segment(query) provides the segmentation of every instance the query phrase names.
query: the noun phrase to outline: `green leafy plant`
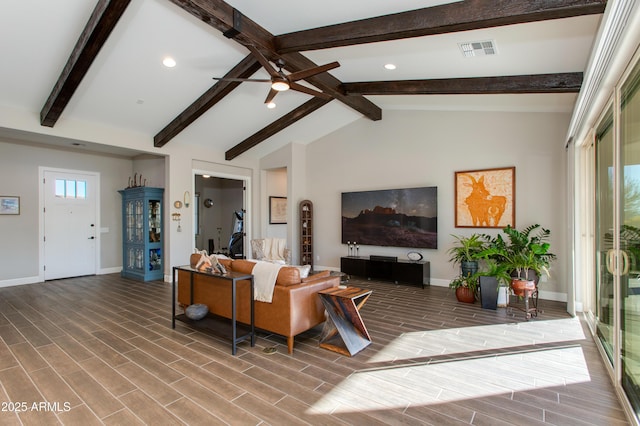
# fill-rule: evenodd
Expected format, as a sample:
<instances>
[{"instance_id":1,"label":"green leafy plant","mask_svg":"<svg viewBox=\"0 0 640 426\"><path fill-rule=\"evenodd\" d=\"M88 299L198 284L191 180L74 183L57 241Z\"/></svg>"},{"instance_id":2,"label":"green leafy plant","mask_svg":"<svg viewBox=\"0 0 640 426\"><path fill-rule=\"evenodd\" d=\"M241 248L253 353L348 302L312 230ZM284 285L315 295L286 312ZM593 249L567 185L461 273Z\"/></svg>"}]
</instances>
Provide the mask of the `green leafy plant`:
<instances>
[{"instance_id":1,"label":"green leafy plant","mask_svg":"<svg viewBox=\"0 0 640 426\"><path fill-rule=\"evenodd\" d=\"M449 261L455 264L460 264L463 262L467 262L478 261L478 254L485 250L490 240L489 236L485 234L473 234L469 237L452 235L456 241L454 245L447 252L450 256Z\"/></svg>"},{"instance_id":2,"label":"green leafy plant","mask_svg":"<svg viewBox=\"0 0 640 426\"><path fill-rule=\"evenodd\" d=\"M454 290L460 287L464 287L468 288L475 294L477 291L479 283L478 282L478 274L469 275L465 276L464 275L460 275L454 279L449 283L449 287Z\"/></svg>"},{"instance_id":3,"label":"green leafy plant","mask_svg":"<svg viewBox=\"0 0 640 426\"><path fill-rule=\"evenodd\" d=\"M518 277L528 279L529 270L533 270L538 276L543 273L549 275L549 267L552 261L556 258L555 254L549 252L550 246L549 240L551 231L536 224L528 227L521 231L508 226L502 231L508 236L509 240L508 251L511 255L511 263L513 267L518 273ZM522 274L524 271L524 278Z\"/></svg>"},{"instance_id":4,"label":"green leafy plant","mask_svg":"<svg viewBox=\"0 0 640 426\"><path fill-rule=\"evenodd\" d=\"M506 239L499 234L489 242L486 249L477 255L486 259L490 259L506 267L508 272L516 271L518 278L529 280L529 271L534 271L538 276L543 273L549 275L549 267L552 261L556 259L556 255L550 252L550 245L548 241L551 231L536 224L522 230L518 230L510 226L503 229Z\"/></svg>"},{"instance_id":5,"label":"green leafy plant","mask_svg":"<svg viewBox=\"0 0 640 426\"><path fill-rule=\"evenodd\" d=\"M494 259L486 258L484 262L482 270L477 273L477 277L483 276L496 278L499 284L508 285L511 279L510 270L508 264L499 262Z\"/></svg>"}]
</instances>

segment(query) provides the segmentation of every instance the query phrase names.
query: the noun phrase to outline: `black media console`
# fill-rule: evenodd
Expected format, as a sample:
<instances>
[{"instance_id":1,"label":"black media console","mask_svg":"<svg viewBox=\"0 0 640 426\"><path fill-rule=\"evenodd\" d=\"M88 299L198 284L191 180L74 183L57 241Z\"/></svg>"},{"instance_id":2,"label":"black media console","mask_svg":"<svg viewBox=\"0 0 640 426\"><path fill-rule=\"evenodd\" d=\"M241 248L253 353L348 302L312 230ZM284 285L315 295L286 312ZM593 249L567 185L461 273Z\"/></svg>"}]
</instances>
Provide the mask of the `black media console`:
<instances>
[{"instance_id":1,"label":"black media console","mask_svg":"<svg viewBox=\"0 0 640 426\"><path fill-rule=\"evenodd\" d=\"M420 261L398 260L394 258L380 256L362 257L349 256L347 257L341 257L341 272L351 275L373 279L392 281L396 283L400 283L414 285L423 287L430 284L430 265L428 261Z\"/></svg>"}]
</instances>

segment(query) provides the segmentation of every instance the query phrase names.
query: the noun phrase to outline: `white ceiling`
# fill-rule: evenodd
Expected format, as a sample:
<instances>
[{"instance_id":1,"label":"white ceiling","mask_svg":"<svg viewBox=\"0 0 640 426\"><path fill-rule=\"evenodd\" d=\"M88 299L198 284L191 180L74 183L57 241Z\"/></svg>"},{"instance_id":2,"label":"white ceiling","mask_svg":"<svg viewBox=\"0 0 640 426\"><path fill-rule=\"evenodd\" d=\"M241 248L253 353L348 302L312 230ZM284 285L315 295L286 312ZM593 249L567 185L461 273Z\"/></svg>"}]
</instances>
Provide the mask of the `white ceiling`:
<instances>
[{"instance_id":1,"label":"white ceiling","mask_svg":"<svg viewBox=\"0 0 640 426\"><path fill-rule=\"evenodd\" d=\"M58 121L72 119L134 131L148 136L150 148L157 133L216 82L211 77L221 77L249 53L245 48L166 0L133 0ZM584 71L601 16L580 17L323 50L302 53L319 65L338 60L342 66L329 72L343 82L510 75ZM37 118L97 2L86 0L13 0L0 3L0 51L3 55L0 70L0 106L31 113ZM269 88L266 83L244 83L173 139L168 144L192 143L226 151L309 99L308 95L289 91L276 96L277 109L268 110L263 103ZM227 0L229 4L275 35L293 31L441 4L449 1L387 0L327 0L312 2L293 0ZM502 110L571 112L576 94L538 94L534 95L368 96L374 103L384 110ZM308 143L362 117L336 100L242 155L259 157L289 142ZM499 55L465 59L458 48L459 42L495 40ZM169 70L161 64L166 55L176 58L177 66ZM389 62L397 64L396 71L388 71L382 66ZM261 70L252 77L267 78L267 74Z\"/></svg>"}]
</instances>

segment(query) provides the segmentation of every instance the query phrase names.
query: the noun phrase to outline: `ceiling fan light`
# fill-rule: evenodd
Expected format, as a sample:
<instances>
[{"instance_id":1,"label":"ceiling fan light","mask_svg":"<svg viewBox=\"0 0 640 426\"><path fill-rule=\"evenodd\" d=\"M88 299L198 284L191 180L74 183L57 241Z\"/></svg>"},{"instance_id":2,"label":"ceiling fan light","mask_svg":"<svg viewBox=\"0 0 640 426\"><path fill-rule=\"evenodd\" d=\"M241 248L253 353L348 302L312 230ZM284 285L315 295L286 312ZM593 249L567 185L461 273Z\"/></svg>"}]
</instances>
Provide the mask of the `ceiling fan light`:
<instances>
[{"instance_id":1,"label":"ceiling fan light","mask_svg":"<svg viewBox=\"0 0 640 426\"><path fill-rule=\"evenodd\" d=\"M290 87L288 83L286 81L282 80L277 80L272 82L271 88L274 90L279 91L285 91L289 89Z\"/></svg>"}]
</instances>

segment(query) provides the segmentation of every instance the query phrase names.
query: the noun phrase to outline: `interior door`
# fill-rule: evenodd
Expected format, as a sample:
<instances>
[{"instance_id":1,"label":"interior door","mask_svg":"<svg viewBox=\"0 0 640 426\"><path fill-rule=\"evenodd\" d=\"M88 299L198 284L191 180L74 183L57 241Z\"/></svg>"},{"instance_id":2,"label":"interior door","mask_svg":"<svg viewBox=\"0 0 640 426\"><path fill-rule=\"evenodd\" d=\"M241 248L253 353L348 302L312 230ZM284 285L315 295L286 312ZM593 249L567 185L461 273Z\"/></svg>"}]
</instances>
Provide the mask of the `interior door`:
<instances>
[{"instance_id":1,"label":"interior door","mask_svg":"<svg viewBox=\"0 0 640 426\"><path fill-rule=\"evenodd\" d=\"M44 187L44 201L43 218L44 236L43 240L44 248L44 279L47 280L96 274L96 260L97 174L45 170L43 183Z\"/></svg>"}]
</instances>

